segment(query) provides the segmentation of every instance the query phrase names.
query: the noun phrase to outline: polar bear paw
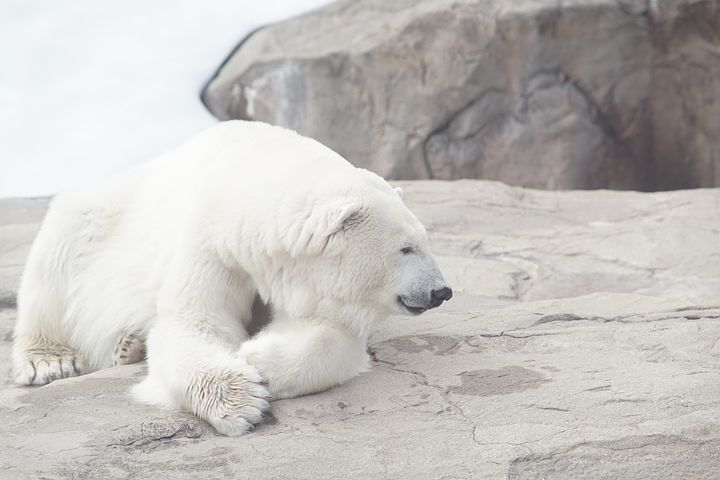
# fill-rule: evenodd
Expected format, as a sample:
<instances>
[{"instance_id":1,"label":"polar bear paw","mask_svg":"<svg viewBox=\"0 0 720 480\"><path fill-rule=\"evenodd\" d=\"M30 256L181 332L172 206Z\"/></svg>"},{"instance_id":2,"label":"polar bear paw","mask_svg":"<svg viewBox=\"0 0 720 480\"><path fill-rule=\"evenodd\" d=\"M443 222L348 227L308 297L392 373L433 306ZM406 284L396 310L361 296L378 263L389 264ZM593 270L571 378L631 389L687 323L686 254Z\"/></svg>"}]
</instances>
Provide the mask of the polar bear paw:
<instances>
[{"instance_id":1,"label":"polar bear paw","mask_svg":"<svg viewBox=\"0 0 720 480\"><path fill-rule=\"evenodd\" d=\"M192 406L195 414L202 418L212 425L219 433L230 436L239 436L249 431L263 419L263 414L268 410L270 395L265 386L262 378L253 367L246 365L241 368L219 368L204 370L197 375L188 387L189 402Z\"/></svg>"},{"instance_id":2,"label":"polar bear paw","mask_svg":"<svg viewBox=\"0 0 720 480\"><path fill-rule=\"evenodd\" d=\"M138 334L131 333L121 336L115 347L113 354L113 362L115 366L131 364L145 360L146 351L145 340Z\"/></svg>"},{"instance_id":3,"label":"polar bear paw","mask_svg":"<svg viewBox=\"0 0 720 480\"><path fill-rule=\"evenodd\" d=\"M79 354L74 350L65 346L44 342L39 342L16 354L13 369L15 383L22 385L45 385L55 380L77 376L83 374L83 363Z\"/></svg>"}]
</instances>

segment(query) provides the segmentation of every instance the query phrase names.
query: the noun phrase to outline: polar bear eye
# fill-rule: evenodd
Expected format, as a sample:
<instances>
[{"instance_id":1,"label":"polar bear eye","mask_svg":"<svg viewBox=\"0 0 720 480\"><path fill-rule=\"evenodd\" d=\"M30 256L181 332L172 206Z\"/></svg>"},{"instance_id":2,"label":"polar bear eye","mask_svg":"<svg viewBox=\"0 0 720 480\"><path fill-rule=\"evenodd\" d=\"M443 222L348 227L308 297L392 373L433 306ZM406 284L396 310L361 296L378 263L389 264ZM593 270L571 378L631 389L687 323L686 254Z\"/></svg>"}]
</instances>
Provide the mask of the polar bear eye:
<instances>
[{"instance_id":1,"label":"polar bear eye","mask_svg":"<svg viewBox=\"0 0 720 480\"><path fill-rule=\"evenodd\" d=\"M400 250L402 254L406 255L410 254L414 252L414 249L411 247L405 247Z\"/></svg>"}]
</instances>

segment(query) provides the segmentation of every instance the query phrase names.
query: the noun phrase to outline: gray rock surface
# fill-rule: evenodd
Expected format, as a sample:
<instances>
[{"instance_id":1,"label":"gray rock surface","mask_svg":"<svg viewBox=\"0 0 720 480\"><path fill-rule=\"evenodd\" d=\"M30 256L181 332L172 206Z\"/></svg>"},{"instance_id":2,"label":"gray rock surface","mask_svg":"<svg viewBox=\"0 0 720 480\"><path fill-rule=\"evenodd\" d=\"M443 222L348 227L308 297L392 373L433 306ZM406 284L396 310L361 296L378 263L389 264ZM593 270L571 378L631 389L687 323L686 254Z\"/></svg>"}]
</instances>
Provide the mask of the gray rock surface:
<instances>
[{"instance_id":1,"label":"gray rock surface","mask_svg":"<svg viewBox=\"0 0 720 480\"><path fill-rule=\"evenodd\" d=\"M356 164L393 179L426 179L485 178L533 188L560 189L604 188L658 190L720 185L720 104L717 100L720 72L720 3L716 0L538 0L344 0L312 13L262 29L245 40L216 73L202 95L207 106L219 119L247 118L289 127L329 145Z\"/></svg>"},{"instance_id":2,"label":"gray rock surface","mask_svg":"<svg viewBox=\"0 0 720 480\"><path fill-rule=\"evenodd\" d=\"M435 251L457 294L449 304L419 317L394 317L376 328L371 341L373 369L345 385L320 394L274 402L268 421L243 438L220 437L192 415L142 406L128 398L128 389L143 373L143 364L118 367L36 388L12 388L8 379L11 332L16 314L13 299L19 272L46 203L38 200L0 200L0 280L5 299L0 306L0 479L218 478L279 479L515 479L720 478L720 190L713 189L647 194L631 192L546 192L514 188L490 181L402 182L406 200L428 228Z\"/></svg>"}]
</instances>

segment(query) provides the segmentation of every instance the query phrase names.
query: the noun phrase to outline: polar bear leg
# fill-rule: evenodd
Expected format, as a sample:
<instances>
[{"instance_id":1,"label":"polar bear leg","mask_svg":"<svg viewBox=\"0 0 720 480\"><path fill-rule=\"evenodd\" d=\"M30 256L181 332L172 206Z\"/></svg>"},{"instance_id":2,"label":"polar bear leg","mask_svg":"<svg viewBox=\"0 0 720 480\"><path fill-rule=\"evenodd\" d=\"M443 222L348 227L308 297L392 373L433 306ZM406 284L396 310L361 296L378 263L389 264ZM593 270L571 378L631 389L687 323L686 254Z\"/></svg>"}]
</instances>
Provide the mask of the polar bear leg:
<instances>
[{"instance_id":1,"label":"polar bear leg","mask_svg":"<svg viewBox=\"0 0 720 480\"><path fill-rule=\"evenodd\" d=\"M342 326L331 324L313 323L305 321L286 321L276 318L271 325L253 338L242 344L238 356L257 368L263 378L267 380L270 393L274 399L288 398L322 391L344 382L362 372L368 369L369 360L366 350L366 340L355 335Z\"/></svg>"},{"instance_id":2,"label":"polar bear leg","mask_svg":"<svg viewBox=\"0 0 720 480\"><path fill-rule=\"evenodd\" d=\"M159 319L150 331L147 340L148 378L134 389L135 397L142 401L166 407L188 410L211 424L219 433L235 436L245 433L262 420L263 413L267 410L269 395L257 370L231 354L248 337L242 321L250 316L256 289L248 280L230 272L211 258L194 259L194 263L186 264L188 257L179 257L159 298Z\"/></svg>"},{"instance_id":3,"label":"polar bear leg","mask_svg":"<svg viewBox=\"0 0 720 480\"><path fill-rule=\"evenodd\" d=\"M18 319L15 327L12 353L13 375L15 382L21 385L43 385L59 379L71 377L86 373L84 363L79 353L68 346L67 337L61 324L63 316L63 292L65 279L62 272L66 270L65 250L57 245L62 245L62 241L55 235L54 224L42 228L29 255L18 297ZM53 221L52 211L47 217Z\"/></svg>"},{"instance_id":4,"label":"polar bear leg","mask_svg":"<svg viewBox=\"0 0 720 480\"><path fill-rule=\"evenodd\" d=\"M162 318L150 331L147 341L147 351L149 371L148 377L134 389L135 397L143 402L169 408L176 408L189 411L211 424L219 433L232 436L242 435L261 421L264 413L269 407L269 396L263 380L256 370L241 359L233 357L229 352L243 340L229 341L228 336L218 337L214 329L221 326L206 317L202 320L203 328L194 328L175 319ZM190 314L186 310L181 316L186 320ZM198 312L197 319L203 318Z\"/></svg>"}]
</instances>

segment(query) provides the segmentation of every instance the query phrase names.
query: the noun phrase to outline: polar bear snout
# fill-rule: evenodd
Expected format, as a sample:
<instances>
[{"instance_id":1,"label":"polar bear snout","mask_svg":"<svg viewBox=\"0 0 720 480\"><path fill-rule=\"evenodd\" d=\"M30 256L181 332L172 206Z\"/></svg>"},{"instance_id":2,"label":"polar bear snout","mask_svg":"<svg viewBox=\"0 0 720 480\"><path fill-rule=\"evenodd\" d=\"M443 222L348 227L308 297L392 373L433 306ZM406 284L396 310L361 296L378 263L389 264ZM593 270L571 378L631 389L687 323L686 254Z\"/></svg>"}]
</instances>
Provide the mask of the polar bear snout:
<instances>
[{"instance_id":1,"label":"polar bear snout","mask_svg":"<svg viewBox=\"0 0 720 480\"><path fill-rule=\"evenodd\" d=\"M418 315L426 311L439 306L444 302L450 300L453 294L452 289L448 286L443 286L436 289L432 289L429 293L422 295L415 294L417 295L408 296L398 295L397 300L400 305L408 312L414 315Z\"/></svg>"},{"instance_id":2,"label":"polar bear snout","mask_svg":"<svg viewBox=\"0 0 720 480\"><path fill-rule=\"evenodd\" d=\"M403 313L409 313L413 315L418 315L430 309L438 307L443 303L451 299L454 293L448 284L434 258L429 252L418 249L412 255L404 256L408 259L404 265L403 272L396 298L396 304Z\"/></svg>"}]
</instances>

